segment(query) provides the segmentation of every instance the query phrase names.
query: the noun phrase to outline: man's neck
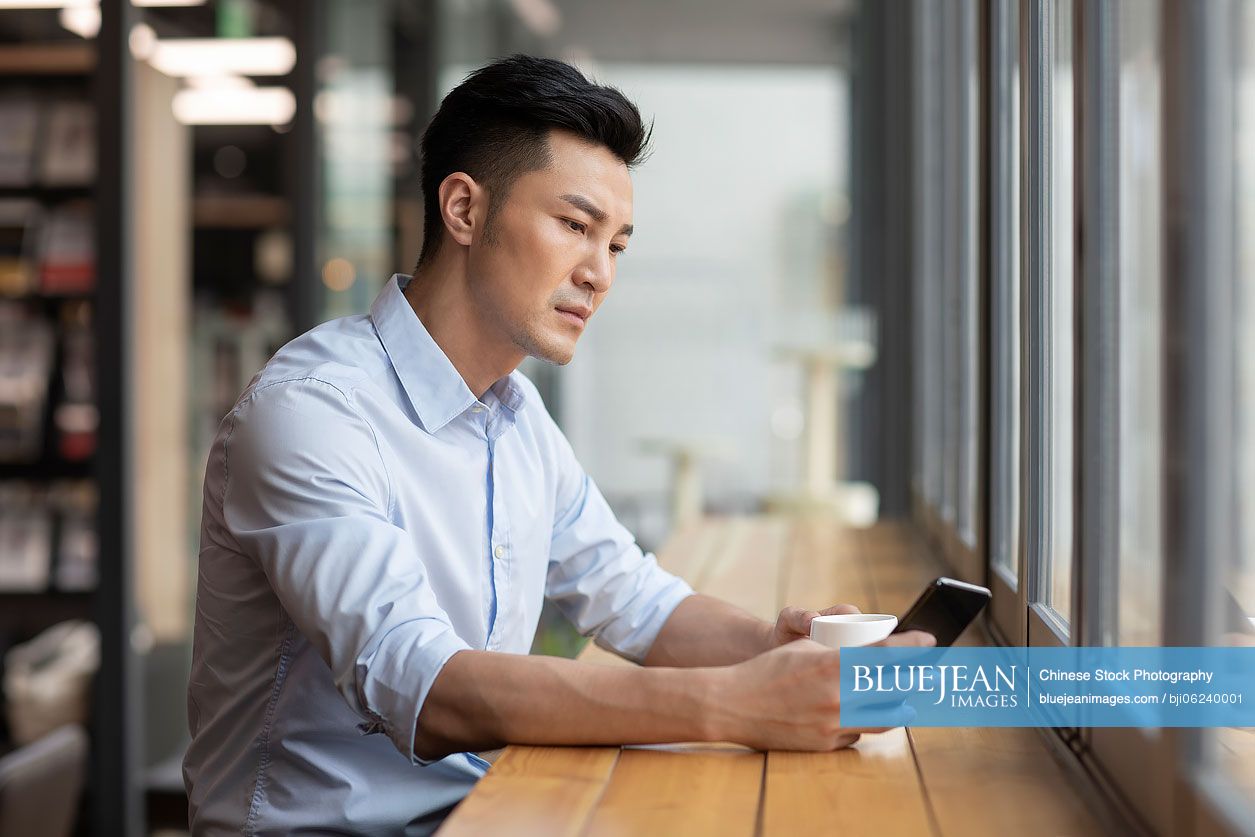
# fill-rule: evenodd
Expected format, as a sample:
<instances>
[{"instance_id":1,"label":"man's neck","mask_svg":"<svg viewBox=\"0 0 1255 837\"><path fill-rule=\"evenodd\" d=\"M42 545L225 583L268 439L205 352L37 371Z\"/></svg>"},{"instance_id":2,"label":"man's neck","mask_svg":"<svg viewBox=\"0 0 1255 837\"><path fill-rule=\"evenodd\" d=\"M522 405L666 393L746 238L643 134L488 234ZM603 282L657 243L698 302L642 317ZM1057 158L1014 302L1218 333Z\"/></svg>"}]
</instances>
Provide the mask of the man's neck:
<instances>
[{"instance_id":1,"label":"man's neck","mask_svg":"<svg viewBox=\"0 0 1255 837\"><path fill-rule=\"evenodd\" d=\"M509 374L521 363L526 355L489 323L485 322L472 297L464 264L458 260L437 258L433 263L418 270L403 292L412 309L435 342L450 360L473 394L480 399L495 382Z\"/></svg>"}]
</instances>

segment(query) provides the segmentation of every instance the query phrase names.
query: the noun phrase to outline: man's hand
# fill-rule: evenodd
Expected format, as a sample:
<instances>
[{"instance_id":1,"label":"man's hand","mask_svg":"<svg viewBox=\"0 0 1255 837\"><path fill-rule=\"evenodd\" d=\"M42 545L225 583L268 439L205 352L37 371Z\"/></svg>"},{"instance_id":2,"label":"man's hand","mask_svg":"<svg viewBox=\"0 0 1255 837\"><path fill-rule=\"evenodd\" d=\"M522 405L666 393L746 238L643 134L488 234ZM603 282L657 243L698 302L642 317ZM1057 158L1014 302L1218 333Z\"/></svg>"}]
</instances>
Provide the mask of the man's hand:
<instances>
[{"instance_id":1,"label":"man's hand","mask_svg":"<svg viewBox=\"0 0 1255 837\"><path fill-rule=\"evenodd\" d=\"M817 616L861 613L860 609L852 604L837 604L819 611L810 610L794 607L785 607L778 616L768 643L772 648L787 644L795 640L810 637L811 621Z\"/></svg>"},{"instance_id":2,"label":"man's hand","mask_svg":"<svg viewBox=\"0 0 1255 837\"><path fill-rule=\"evenodd\" d=\"M828 751L849 746L858 740L860 733L883 732L886 728L843 728L840 724L840 651L806 639L792 641L740 664L710 670L713 681L709 737L743 744L762 750L778 749L816 751ZM893 635L873 645L931 647L935 645L935 638L925 632L912 631Z\"/></svg>"}]
</instances>

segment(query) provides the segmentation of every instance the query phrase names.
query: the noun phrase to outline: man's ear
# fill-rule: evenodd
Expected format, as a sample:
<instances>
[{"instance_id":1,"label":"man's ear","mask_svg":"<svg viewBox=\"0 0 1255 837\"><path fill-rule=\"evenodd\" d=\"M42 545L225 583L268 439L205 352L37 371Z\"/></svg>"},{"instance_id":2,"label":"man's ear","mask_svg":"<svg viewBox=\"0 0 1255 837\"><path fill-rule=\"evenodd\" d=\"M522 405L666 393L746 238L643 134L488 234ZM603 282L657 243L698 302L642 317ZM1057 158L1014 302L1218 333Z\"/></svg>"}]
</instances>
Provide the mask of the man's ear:
<instances>
[{"instance_id":1,"label":"man's ear","mask_svg":"<svg viewBox=\"0 0 1255 837\"><path fill-rule=\"evenodd\" d=\"M472 242L476 230L483 224L487 207L487 191L469 175L464 172L452 172L441 182L438 192L439 204L445 229L449 237L460 245L469 246Z\"/></svg>"}]
</instances>

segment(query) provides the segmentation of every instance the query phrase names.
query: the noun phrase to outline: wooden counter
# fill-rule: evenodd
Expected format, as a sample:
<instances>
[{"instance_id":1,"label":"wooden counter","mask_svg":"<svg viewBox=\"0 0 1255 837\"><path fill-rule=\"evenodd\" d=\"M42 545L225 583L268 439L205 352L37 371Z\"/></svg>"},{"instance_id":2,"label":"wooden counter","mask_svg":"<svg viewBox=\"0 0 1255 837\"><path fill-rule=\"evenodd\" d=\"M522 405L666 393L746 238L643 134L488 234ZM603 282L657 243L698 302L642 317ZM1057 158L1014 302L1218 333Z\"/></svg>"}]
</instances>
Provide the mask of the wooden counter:
<instances>
[{"instance_id":1,"label":"wooden counter","mask_svg":"<svg viewBox=\"0 0 1255 837\"><path fill-rule=\"evenodd\" d=\"M684 744L643 747L509 747L440 830L442 837L467 835L808 834L911 835L1100 835L1105 830L1035 729L900 728L881 735L864 737L852 748L829 753L760 752L729 744ZM703 592L725 598L771 621L785 604L816 608L851 601L866 611L901 613L927 581L944 572L905 524L882 523L870 529L852 530L821 518L756 517L704 519L677 533L660 555L661 563ZM580 659L629 665L590 644ZM984 644L980 636L963 640Z\"/></svg>"}]
</instances>

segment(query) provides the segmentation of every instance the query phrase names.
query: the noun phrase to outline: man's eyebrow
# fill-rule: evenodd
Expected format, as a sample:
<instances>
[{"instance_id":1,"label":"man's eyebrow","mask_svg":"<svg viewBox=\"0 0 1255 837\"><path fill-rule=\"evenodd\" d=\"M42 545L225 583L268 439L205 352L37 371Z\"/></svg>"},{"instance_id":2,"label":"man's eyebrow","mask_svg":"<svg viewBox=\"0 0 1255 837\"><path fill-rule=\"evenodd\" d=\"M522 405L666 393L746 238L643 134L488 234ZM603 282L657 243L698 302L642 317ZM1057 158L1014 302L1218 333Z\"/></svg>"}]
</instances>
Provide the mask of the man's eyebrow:
<instances>
[{"instance_id":1,"label":"man's eyebrow","mask_svg":"<svg viewBox=\"0 0 1255 837\"><path fill-rule=\"evenodd\" d=\"M576 194L564 194L561 198L590 216L598 223L603 223L607 217L606 213L600 209L584 196ZM618 231L630 237L635 227L631 224L626 224Z\"/></svg>"}]
</instances>

